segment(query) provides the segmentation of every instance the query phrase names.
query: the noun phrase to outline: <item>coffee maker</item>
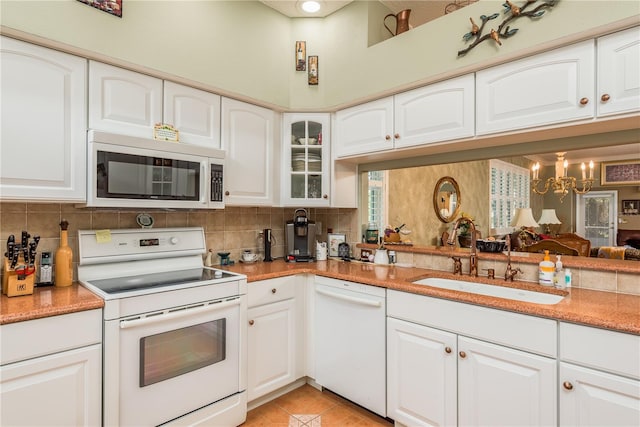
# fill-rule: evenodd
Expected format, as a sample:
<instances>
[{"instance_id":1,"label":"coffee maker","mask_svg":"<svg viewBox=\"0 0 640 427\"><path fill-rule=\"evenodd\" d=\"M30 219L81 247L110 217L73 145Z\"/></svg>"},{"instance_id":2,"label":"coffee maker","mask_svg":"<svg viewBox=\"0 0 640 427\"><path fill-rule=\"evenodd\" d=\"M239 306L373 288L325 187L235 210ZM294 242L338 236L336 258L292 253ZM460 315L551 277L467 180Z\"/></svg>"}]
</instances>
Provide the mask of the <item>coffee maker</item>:
<instances>
[{"instance_id":1,"label":"coffee maker","mask_svg":"<svg viewBox=\"0 0 640 427\"><path fill-rule=\"evenodd\" d=\"M314 260L315 254L316 224L308 219L307 210L299 208L295 211L293 220L286 221L285 233L286 245L287 251L285 257L286 262L309 262Z\"/></svg>"}]
</instances>

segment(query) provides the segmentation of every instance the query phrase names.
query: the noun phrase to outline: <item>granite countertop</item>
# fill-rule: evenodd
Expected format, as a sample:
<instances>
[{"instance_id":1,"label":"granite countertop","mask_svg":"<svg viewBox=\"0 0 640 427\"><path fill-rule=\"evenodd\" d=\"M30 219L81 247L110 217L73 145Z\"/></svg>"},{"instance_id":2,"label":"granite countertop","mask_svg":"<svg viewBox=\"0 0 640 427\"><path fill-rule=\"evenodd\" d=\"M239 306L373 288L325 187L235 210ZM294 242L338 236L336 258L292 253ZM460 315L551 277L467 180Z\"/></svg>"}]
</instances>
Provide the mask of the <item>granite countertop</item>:
<instances>
[{"instance_id":1,"label":"granite countertop","mask_svg":"<svg viewBox=\"0 0 640 427\"><path fill-rule=\"evenodd\" d=\"M343 280L355 281L379 287L468 303L526 314L636 334L640 334L640 296L575 288L565 291L542 288L546 292L567 295L562 301L554 305L548 305L529 303L430 287L410 283L416 280L427 277L460 278L496 286L510 286L528 290L542 290L539 285L526 282L507 283L501 278L491 280L484 277L454 276L450 273L420 268L379 265L332 260L307 263L289 263L279 260L269 263L237 264L224 269L247 275L248 283L285 276L308 273ZM33 295L8 298L4 294L0 299L0 325L104 307L104 301L81 285L75 284L65 288L51 287L36 288Z\"/></svg>"},{"instance_id":2,"label":"granite countertop","mask_svg":"<svg viewBox=\"0 0 640 427\"><path fill-rule=\"evenodd\" d=\"M543 288L545 292L567 295L562 301L554 305L547 305L523 302L413 284L410 282L427 277L457 278L493 285L511 286L527 290L542 291L539 285L526 282L507 283L501 278L491 280L484 277L455 276L446 272L419 268L378 265L329 259L331 260L308 263L287 263L281 260L270 263L236 264L225 268L229 270L247 275L249 286L251 282L291 275L307 273L344 280L348 280L391 289L474 304L526 314L636 334L640 334L640 296L575 288L565 291Z\"/></svg>"},{"instance_id":3,"label":"granite countertop","mask_svg":"<svg viewBox=\"0 0 640 427\"><path fill-rule=\"evenodd\" d=\"M0 325L71 313L88 310L101 308L105 305L103 299L77 283L71 286L65 287L50 286L46 287L36 287L33 294L11 297L4 295L0 296Z\"/></svg>"}]
</instances>

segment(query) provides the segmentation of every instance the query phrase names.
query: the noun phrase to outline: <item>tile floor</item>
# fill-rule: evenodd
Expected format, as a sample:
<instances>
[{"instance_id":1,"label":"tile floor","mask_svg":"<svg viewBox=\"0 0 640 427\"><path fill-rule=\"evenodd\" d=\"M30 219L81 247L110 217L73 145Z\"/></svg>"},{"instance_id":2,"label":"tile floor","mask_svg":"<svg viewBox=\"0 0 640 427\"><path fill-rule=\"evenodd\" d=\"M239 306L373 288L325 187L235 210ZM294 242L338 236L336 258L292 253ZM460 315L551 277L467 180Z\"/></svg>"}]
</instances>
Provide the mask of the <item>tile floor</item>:
<instances>
[{"instance_id":1,"label":"tile floor","mask_svg":"<svg viewBox=\"0 0 640 427\"><path fill-rule=\"evenodd\" d=\"M390 427L394 424L328 391L320 391L306 384L301 387L248 412L246 421L241 427L329 427L360 426Z\"/></svg>"}]
</instances>

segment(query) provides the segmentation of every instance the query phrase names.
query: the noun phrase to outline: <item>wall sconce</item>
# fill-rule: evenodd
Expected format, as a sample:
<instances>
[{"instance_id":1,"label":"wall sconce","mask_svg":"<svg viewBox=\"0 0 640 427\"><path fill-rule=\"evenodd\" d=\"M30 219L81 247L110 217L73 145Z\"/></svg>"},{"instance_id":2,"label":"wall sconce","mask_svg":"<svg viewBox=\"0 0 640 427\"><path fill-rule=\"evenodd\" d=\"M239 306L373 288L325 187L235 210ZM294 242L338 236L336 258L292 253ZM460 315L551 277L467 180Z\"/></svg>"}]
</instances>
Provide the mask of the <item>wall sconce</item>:
<instances>
[{"instance_id":1,"label":"wall sconce","mask_svg":"<svg viewBox=\"0 0 640 427\"><path fill-rule=\"evenodd\" d=\"M589 178L586 177L586 166L584 162L581 164L582 176L580 180L573 177L568 176L567 172L568 168L568 161L564 159L565 152L560 152L555 155L557 155L557 160L555 164L556 173L556 177L551 177L546 180L543 189L538 189L538 184L542 181L539 177L540 164L536 163L532 168L532 175L531 186L534 193L542 195L547 193L549 189L553 189L555 193L559 195L561 203L570 190L577 194L585 194L590 191L594 182L593 174L594 166L593 160L589 162Z\"/></svg>"},{"instance_id":2,"label":"wall sconce","mask_svg":"<svg viewBox=\"0 0 640 427\"><path fill-rule=\"evenodd\" d=\"M545 233L550 235L550 224L561 224L561 221L557 217L555 209L543 209L540 217L537 222L542 225L546 225Z\"/></svg>"}]
</instances>

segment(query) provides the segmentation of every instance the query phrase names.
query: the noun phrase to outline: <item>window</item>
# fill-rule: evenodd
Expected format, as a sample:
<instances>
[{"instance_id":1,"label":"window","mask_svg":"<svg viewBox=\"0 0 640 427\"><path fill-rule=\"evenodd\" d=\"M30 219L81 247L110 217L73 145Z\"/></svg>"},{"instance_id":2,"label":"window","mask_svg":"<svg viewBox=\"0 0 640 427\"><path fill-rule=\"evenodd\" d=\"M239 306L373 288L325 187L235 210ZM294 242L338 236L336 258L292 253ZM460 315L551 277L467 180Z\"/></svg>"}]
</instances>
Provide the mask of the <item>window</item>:
<instances>
[{"instance_id":1,"label":"window","mask_svg":"<svg viewBox=\"0 0 640 427\"><path fill-rule=\"evenodd\" d=\"M515 208L528 208L530 204L530 179L528 169L523 168L497 159L492 159L490 162L490 226L493 234L504 234L511 230L509 224L515 212Z\"/></svg>"},{"instance_id":2,"label":"window","mask_svg":"<svg viewBox=\"0 0 640 427\"><path fill-rule=\"evenodd\" d=\"M387 208L387 171L370 171L368 174L368 204L367 219L368 223L372 222L376 224L379 231L383 230L386 226Z\"/></svg>"}]
</instances>

